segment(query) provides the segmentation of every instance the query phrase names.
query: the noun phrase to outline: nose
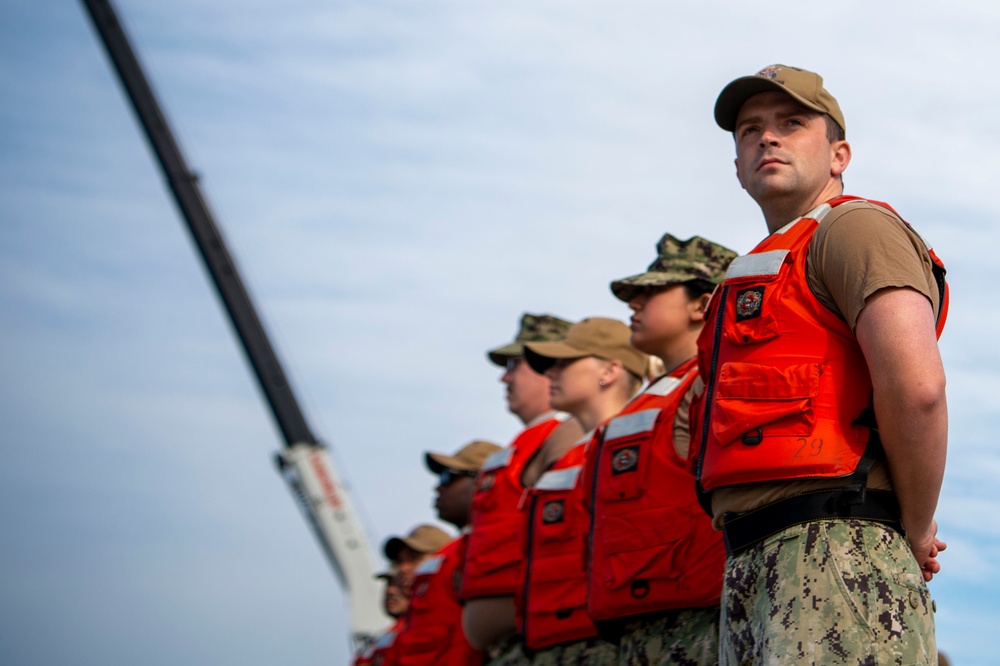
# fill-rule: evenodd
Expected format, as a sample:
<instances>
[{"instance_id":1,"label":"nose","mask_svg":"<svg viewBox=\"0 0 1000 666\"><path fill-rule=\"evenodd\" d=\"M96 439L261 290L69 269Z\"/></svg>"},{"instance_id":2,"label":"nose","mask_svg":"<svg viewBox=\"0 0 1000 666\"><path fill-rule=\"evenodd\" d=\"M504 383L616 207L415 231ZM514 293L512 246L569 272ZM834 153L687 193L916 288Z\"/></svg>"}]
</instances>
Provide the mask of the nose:
<instances>
[{"instance_id":1,"label":"nose","mask_svg":"<svg viewBox=\"0 0 1000 666\"><path fill-rule=\"evenodd\" d=\"M634 312L637 312L642 309L643 305L645 301L645 297L642 293L630 299L628 303L628 307Z\"/></svg>"},{"instance_id":2,"label":"nose","mask_svg":"<svg viewBox=\"0 0 1000 666\"><path fill-rule=\"evenodd\" d=\"M769 126L765 126L761 132L759 141L761 147L774 146L778 145L778 134Z\"/></svg>"}]
</instances>

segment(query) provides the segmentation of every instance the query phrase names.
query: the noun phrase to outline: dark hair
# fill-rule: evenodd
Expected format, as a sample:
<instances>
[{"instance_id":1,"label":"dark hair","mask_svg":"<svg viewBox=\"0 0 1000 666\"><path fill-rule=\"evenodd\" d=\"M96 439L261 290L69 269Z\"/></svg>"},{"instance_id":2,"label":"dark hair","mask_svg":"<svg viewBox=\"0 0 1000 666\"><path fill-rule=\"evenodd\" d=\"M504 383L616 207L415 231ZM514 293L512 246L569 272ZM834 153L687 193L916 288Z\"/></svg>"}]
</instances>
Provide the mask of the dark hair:
<instances>
[{"instance_id":1,"label":"dark hair","mask_svg":"<svg viewBox=\"0 0 1000 666\"><path fill-rule=\"evenodd\" d=\"M828 114L823 114L823 117L826 123L827 133L827 139L831 144L837 141L843 141L846 137L844 129Z\"/></svg>"},{"instance_id":2,"label":"dark hair","mask_svg":"<svg viewBox=\"0 0 1000 666\"><path fill-rule=\"evenodd\" d=\"M694 300L705 294L710 294L715 288L715 284L707 280L698 278L699 279L690 280L682 283L686 294L689 300Z\"/></svg>"}]
</instances>

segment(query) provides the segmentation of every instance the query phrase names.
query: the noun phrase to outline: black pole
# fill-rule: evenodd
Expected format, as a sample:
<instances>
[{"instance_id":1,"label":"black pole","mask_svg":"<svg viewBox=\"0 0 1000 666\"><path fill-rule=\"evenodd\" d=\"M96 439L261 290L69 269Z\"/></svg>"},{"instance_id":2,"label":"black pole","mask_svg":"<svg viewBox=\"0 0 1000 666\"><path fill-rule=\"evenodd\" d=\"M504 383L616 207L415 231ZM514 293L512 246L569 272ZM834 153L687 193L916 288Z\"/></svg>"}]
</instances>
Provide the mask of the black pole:
<instances>
[{"instance_id":1,"label":"black pole","mask_svg":"<svg viewBox=\"0 0 1000 666\"><path fill-rule=\"evenodd\" d=\"M111 60L157 158L171 191L223 302L284 438L287 447L295 443L319 444L308 425L217 226L200 191L196 176L188 167L124 31L109 0L82 0Z\"/></svg>"}]
</instances>

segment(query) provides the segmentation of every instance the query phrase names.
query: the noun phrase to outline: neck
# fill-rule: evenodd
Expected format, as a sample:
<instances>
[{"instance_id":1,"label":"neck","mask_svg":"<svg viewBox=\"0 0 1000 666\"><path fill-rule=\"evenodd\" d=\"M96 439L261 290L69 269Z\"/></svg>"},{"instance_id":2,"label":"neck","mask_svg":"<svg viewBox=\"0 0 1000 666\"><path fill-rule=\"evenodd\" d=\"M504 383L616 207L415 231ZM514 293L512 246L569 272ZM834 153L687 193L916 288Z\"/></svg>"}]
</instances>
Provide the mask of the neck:
<instances>
[{"instance_id":1,"label":"neck","mask_svg":"<svg viewBox=\"0 0 1000 666\"><path fill-rule=\"evenodd\" d=\"M843 187L840 180L831 178L821 190L806 195L777 197L764 201L758 202L764 215L769 233L774 233L790 222L802 216L820 204L843 193Z\"/></svg>"},{"instance_id":2,"label":"neck","mask_svg":"<svg viewBox=\"0 0 1000 666\"><path fill-rule=\"evenodd\" d=\"M524 426L526 426L550 410L549 406L547 404L543 406L528 410L522 410L515 414L521 421Z\"/></svg>"},{"instance_id":3,"label":"neck","mask_svg":"<svg viewBox=\"0 0 1000 666\"><path fill-rule=\"evenodd\" d=\"M667 343L660 349L652 352L664 362L665 374L672 372L684 363L697 355L697 339L701 329L699 325L678 338Z\"/></svg>"},{"instance_id":4,"label":"neck","mask_svg":"<svg viewBox=\"0 0 1000 666\"><path fill-rule=\"evenodd\" d=\"M614 395L609 391L593 402L587 405L574 415L581 425L585 433L593 430L599 425L619 413L628 401L626 397Z\"/></svg>"}]
</instances>

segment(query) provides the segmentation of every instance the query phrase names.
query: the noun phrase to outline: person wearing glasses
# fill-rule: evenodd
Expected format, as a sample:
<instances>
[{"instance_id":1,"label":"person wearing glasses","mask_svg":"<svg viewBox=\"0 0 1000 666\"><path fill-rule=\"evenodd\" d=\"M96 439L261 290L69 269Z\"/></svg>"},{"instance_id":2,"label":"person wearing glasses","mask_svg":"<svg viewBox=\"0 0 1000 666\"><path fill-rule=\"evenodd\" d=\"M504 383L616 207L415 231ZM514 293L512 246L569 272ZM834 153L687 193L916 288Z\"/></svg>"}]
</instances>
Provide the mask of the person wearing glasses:
<instances>
[{"instance_id":1,"label":"person wearing glasses","mask_svg":"<svg viewBox=\"0 0 1000 666\"><path fill-rule=\"evenodd\" d=\"M521 522L518 506L525 488L521 475L538 467L542 458L538 453L541 448L559 449L577 440L584 433L576 420L552 410L549 404L549 380L531 369L524 361L524 343L560 340L570 325L568 321L546 314L523 314L517 335L513 341L487 352L489 361L505 369L500 379L505 386L508 409L524 424L524 428L506 448L490 457L484 464L477 482L468 532L467 552L461 578L461 597L464 601L463 627L470 644L487 652L489 664L526 664L522 641L516 630L513 596L519 584L520 551L517 540Z\"/></svg>"},{"instance_id":2,"label":"person wearing glasses","mask_svg":"<svg viewBox=\"0 0 1000 666\"><path fill-rule=\"evenodd\" d=\"M483 663L484 653L471 647L464 635L461 624L462 609L458 595L458 578L464 558L467 535L463 534L419 565L415 570L406 629L397 638L397 663L401 666L478 666ZM435 507L439 518L463 531L467 525L475 488L475 477L487 458L502 448L490 442L477 440L467 444L452 455L430 452L425 453L425 465L437 478Z\"/></svg>"},{"instance_id":3,"label":"person wearing glasses","mask_svg":"<svg viewBox=\"0 0 1000 666\"><path fill-rule=\"evenodd\" d=\"M573 415L586 434L565 452L533 483L523 503L521 585L515 598L520 630L533 663L555 666L574 664L616 664L617 646L600 638L587 612L587 589L581 547L589 526L580 481L585 452L600 427L619 412L639 390L652 359L629 344L630 330L622 321L594 316L572 326L562 341L525 343L525 357L532 369L550 378L550 406Z\"/></svg>"},{"instance_id":4,"label":"person wearing glasses","mask_svg":"<svg viewBox=\"0 0 1000 666\"><path fill-rule=\"evenodd\" d=\"M421 524L414 527L406 536L392 536L383 543L383 551L391 566L387 572L382 573L377 576L386 580L387 586L384 603L387 613L396 619L396 623L377 638L372 645L356 658L355 665L370 664L374 666L393 666L398 664L398 651L397 638L405 630L415 570L421 562L438 551L451 541L451 537L443 530L433 525Z\"/></svg>"},{"instance_id":5,"label":"person wearing glasses","mask_svg":"<svg viewBox=\"0 0 1000 666\"><path fill-rule=\"evenodd\" d=\"M620 664L632 666L680 664L702 666L717 664L719 609L725 555L722 538L699 505L692 474L687 470L688 444L688 408L697 374L697 338L704 325L706 310L716 283L721 282L737 253L698 236L682 241L668 233L658 241L656 260L642 273L611 282L612 293L631 308L631 342L636 348L662 359L665 371L611 420L588 452L583 484L591 523L587 544L588 612L603 636L618 638Z\"/></svg>"}]
</instances>

